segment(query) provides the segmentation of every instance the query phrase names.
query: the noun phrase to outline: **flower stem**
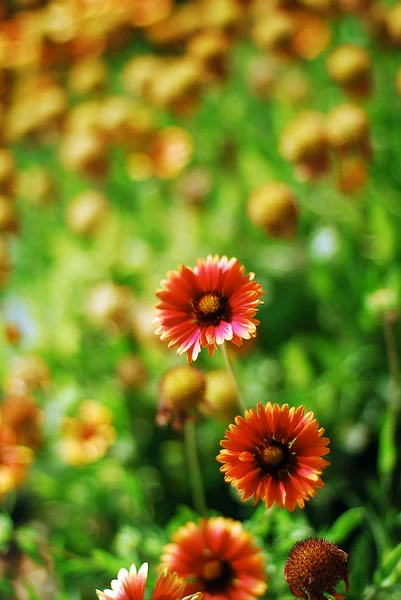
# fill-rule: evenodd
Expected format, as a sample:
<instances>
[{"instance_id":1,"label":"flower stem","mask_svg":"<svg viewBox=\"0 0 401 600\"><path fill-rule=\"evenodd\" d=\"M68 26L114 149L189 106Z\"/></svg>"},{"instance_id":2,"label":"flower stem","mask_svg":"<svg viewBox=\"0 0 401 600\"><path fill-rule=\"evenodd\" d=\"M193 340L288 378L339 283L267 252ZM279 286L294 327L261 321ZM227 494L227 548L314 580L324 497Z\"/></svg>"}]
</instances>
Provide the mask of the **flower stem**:
<instances>
[{"instance_id":1,"label":"flower stem","mask_svg":"<svg viewBox=\"0 0 401 600\"><path fill-rule=\"evenodd\" d=\"M222 347L226 368L230 376L237 391L238 403L241 409L245 411L247 407L241 394L239 386L233 369L232 362L227 349L227 344L223 343Z\"/></svg>"},{"instance_id":2,"label":"flower stem","mask_svg":"<svg viewBox=\"0 0 401 600\"><path fill-rule=\"evenodd\" d=\"M399 362L394 333L394 321L386 318L383 321L384 335L390 376L389 387L389 393L386 418L387 432L388 437L387 442L389 450L394 454L394 459L391 463L386 474L385 482L388 493L390 490L391 482L397 454L396 439L397 422L400 405L400 385Z\"/></svg>"},{"instance_id":3,"label":"flower stem","mask_svg":"<svg viewBox=\"0 0 401 600\"><path fill-rule=\"evenodd\" d=\"M205 515L207 510L206 506L205 495L198 457L196 442L195 425L193 419L186 419L184 427L184 436L185 446L188 463L194 508L201 516Z\"/></svg>"}]
</instances>

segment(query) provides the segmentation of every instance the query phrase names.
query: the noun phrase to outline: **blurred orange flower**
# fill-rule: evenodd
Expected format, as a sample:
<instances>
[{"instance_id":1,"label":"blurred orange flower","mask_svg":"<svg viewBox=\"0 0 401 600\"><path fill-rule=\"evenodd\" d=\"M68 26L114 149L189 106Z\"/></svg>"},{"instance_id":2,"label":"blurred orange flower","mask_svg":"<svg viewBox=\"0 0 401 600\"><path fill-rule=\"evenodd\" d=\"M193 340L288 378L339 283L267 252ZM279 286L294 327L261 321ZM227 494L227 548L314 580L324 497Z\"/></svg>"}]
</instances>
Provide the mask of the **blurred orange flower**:
<instances>
[{"instance_id":1,"label":"blurred orange flower","mask_svg":"<svg viewBox=\"0 0 401 600\"><path fill-rule=\"evenodd\" d=\"M212 517L208 519L201 519L199 524L189 522L175 533L172 539L172 543L165 546L161 561L161 566L174 570L187 581L185 592L191 593L199 589L203 594L205 600L251 600L263 595L267 589L264 560L261 551L254 543L253 537L244 530L240 522L220 517Z\"/></svg>"},{"instance_id":2,"label":"blurred orange flower","mask_svg":"<svg viewBox=\"0 0 401 600\"><path fill-rule=\"evenodd\" d=\"M109 409L98 402L93 400L86 400L79 406L77 418L65 417L63 422L61 438L58 445L59 453L64 462L74 466L90 464L99 460L104 456L108 448L112 445L115 440L116 435L114 427L112 425L112 415Z\"/></svg>"},{"instance_id":3,"label":"blurred orange flower","mask_svg":"<svg viewBox=\"0 0 401 600\"><path fill-rule=\"evenodd\" d=\"M0 428L0 502L2 502L5 496L12 491L22 483L26 476L28 467L29 467L34 457L33 452L30 448L21 445L17 445L15 433L8 427L1 425Z\"/></svg>"},{"instance_id":4,"label":"blurred orange flower","mask_svg":"<svg viewBox=\"0 0 401 600\"><path fill-rule=\"evenodd\" d=\"M305 413L305 407L291 408L285 403L281 408L276 404L269 403L265 406L258 402L257 410L251 409L245 411L245 418L236 416L235 423L226 432L226 438L221 443L223 449L216 459L223 464L220 469L225 475L225 480L238 489L244 501L254 495L254 504L260 499L270 508L275 501L281 509L285 507L292 512L298 506L304 509L305 501L316 495L315 489L325 486L320 477L323 470L329 463L321 457L328 453L329 439L322 437L324 429L320 428L312 412Z\"/></svg>"}]
</instances>

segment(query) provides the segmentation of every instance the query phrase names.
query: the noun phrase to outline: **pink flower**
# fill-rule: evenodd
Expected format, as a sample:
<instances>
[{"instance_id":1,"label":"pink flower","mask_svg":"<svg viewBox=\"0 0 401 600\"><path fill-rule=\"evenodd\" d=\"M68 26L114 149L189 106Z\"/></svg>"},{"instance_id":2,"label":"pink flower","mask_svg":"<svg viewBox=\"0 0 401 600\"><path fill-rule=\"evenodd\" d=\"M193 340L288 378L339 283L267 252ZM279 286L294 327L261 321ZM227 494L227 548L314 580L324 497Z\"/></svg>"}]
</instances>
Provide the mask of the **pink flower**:
<instances>
[{"instance_id":1,"label":"pink flower","mask_svg":"<svg viewBox=\"0 0 401 600\"><path fill-rule=\"evenodd\" d=\"M261 302L260 299L264 292L258 283L253 281L254 272L244 276L245 267L241 266L237 259L209 255L206 260L199 259L193 269L182 265L178 271L172 271L167 274L167 279L161 282L162 288L155 292L160 301L156 306L157 314L155 321L157 326L156 333L163 340L168 341L169 348L177 346L177 354L187 352L188 361L191 362L196 359L202 347L208 347L209 355L213 354L215 348L220 346L226 341L231 341L238 346L242 346L242 340L256 337L256 326L260 323L254 317Z\"/></svg>"}]
</instances>

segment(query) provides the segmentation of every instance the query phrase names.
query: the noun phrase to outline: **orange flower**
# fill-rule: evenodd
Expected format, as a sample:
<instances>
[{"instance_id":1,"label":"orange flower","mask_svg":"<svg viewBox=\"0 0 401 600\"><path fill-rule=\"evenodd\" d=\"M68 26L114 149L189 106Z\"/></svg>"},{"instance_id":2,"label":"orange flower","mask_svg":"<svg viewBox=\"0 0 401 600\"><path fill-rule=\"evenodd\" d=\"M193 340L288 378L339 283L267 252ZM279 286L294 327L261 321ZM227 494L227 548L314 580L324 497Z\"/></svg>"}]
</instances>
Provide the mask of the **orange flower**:
<instances>
[{"instance_id":1,"label":"orange flower","mask_svg":"<svg viewBox=\"0 0 401 600\"><path fill-rule=\"evenodd\" d=\"M157 305L156 333L163 340L169 340L169 347L179 346L176 353L180 354L186 351L189 363L196 359L202 347L208 347L209 355L213 354L215 348L220 346L226 341L231 341L238 346L242 346L242 340L256 337L256 327L260 322L254 319L263 291L260 285L254 281L254 272L244 276L245 267L241 266L237 259L209 255L206 260L199 259L194 269L182 265L178 271L169 271L167 280L161 282L162 287L156 294L160 301Z\"/></svg>"},{"instance_id":2,"label":"orange flower","mask_svg":"<svg viewBox=\"0 0 401 600\"><path fill-rule=\"evenodd\" d=\"M320 428L312 412L305 413L305 407L291 408L285 403L281 408L276 404L269 403L265 406L258 402L257 410L251 409L245 411L245 418L236 416L235 423L226 432L226 439L221 442L223 449L216 459L223 464L220 470L225 473L225 480L237 488L245 501L253 495L255 505L259 498L270 508L275 501L281 508L285 507L292 512L297 504L302 509L306 501L315 495L315 488L320 488L324 486L320 476L323 470L329 463L321 457L328 453L329 439L322 437L324 429Z\"/></svg>"},{"instance_id":3,"label":"orange flower","mask_svg":"<svg viewBox=\"0 0 401 600\"><path fill-rule=\"evenodd\" d=\"M99 600L143 600L144 596L148 570L148 564L144 563L137 572L135 564L132 564L129 571L124 568L119 571L117 578L111 582L111 589L107 589L103 591L96 590ZM171 573L166 569L158 576L151 600L200 600L203 594L197 593L183 598L183 593L185 586L185 582L178 577L176 573Z\"/></svg>"},{"instance_id":4,"label":"orange flower","mask_svg":"<svg viewBox=\"0 0 401 600\"><path fill-rule=\"evenodd\" d=\"M90 464L99 460L104 456L107 450L113 443L115 439L115 430L112 424L112 415L110 411L100 403L93 400L87 400L80 405L78 412L78 418L66 417L64 419L62 431L62 438L59 442L59 453L62 459L68 464L76 466L86 464Z\"/></svg>"},{"instance_id":5,"label":"orange flower","mask_svg":"<svg viewBox=\"0 0 401 600\"><path fill-rule=\"evenodd\" d=\"M10 396L5 398L0 408L0 417L2 424L14 431L17 444L28 447L36 451L41 447L43 439L43 411L36 403L31 395L28 393L22 396Z\"/></svg>"},{"instance_id":6,"label":"orange flower","mask_svg":"<svg viewBox=\"0 0 401 600\"><path fill-rule=\"evenodd\" d=\"M297 542L290 551L284 569L284 575L292 593L298 598L314 600L326 600L324 593L330 594L337 600L344 600L345 596L336 592L334 588L342 579L345 583L347 593L349 588L349 572L346 566L347 554L335 545L323 539L315 538L307 538Z\"/></svg>"},{"instance_id":7,"label":"orange flower","mask_svg":"<svg viewBox=\"0 0 401 600\"><path fill-rule=\"evenodd\" d=\"M208 519L201 519L199 524L189 522L175 533L172 539L172 543L165 546L161 560L162 566L175 571L188 582L184 591L189 594L197 590L202 591L205 600L251 600L263 595L267 588L264 561L261 551L254 543L253 537L244 530L241 523L221 517L212 517Z\"/></svg>"},{"instance_id":8,"label":"orange flower","mask_svg":"<svg viewBox=\"0 0 401 600\"><path fill-rule=\"evenodd\" d=\"M8 493L12 491L22 483L26 476L28 468L32 462L34 455L32 450L26 446L17 445L15 433L3 424L0 428L0 503Z\"/></svg>"}]
</instances>

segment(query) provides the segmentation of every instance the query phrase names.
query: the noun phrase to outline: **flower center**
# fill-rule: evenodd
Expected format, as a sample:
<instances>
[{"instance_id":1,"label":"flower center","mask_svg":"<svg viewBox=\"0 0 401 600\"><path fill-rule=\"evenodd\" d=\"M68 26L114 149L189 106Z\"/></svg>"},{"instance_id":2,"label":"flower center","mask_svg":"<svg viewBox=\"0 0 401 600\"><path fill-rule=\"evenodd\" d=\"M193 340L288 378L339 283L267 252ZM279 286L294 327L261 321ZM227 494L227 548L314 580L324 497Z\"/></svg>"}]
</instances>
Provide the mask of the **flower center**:
<instances>
[{"instance_id":1,"label":"flower center","mask_svg":"<svg viewBox=\"0 0 401 600\"><path fill-rule=\"evenodd\" d=\"M255 454L255 460L259 467L268 473L275 474L282 470L286 470L290 465L292 456L287 444L273 440L265 441L257 450Z\"/></svg>"},{"instance_id":2,"label":"flower center","mask_svg":"<svg viewBox=\"0 0 401 600\"><path fill-rule=\"evenodd\" d=\"M261 456L265 465L277 467L282 462L284 458L284 454L282 450L279 446L268 446L262 451Z\"/></svg>"},{"instance_id":3,"label":"flower center","mask_svg":"<svg viewBox=\"0 0 401 600\"><path fill-rule=\"evenodd\" d=\"M202 325L213 325L217 326L221 320L229 320L229 312L228 299L220 293L215 291L209 291L204 293L196 300L192 300L193 317Z\"/></svg>"},{"instance_id":4,"label":"flower center","mask_svg":"<svg viewBox=\"0 0 401 600\"><path fill-rule=\"evenodd\" d=\"M220 560L212 560L205 563L202 568L201 574L203 579L208 580L214 580L220 578L222 574L222 566Z\"/></svg>"},{"instance_id":5,"label":"flower center","mask_svg":"<svg viewBox=\"0 0 401 600\"><path fill-rule=\"evenodd\" d=\"M203 584L204 590L210 594L214 595L219 594L223 594L233 579L234 573L230 565L227 562L212 558L203 564L201 569L200 578Z\"/></svg>"}]
</instances>

